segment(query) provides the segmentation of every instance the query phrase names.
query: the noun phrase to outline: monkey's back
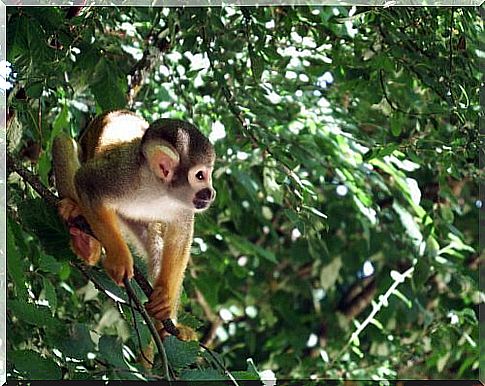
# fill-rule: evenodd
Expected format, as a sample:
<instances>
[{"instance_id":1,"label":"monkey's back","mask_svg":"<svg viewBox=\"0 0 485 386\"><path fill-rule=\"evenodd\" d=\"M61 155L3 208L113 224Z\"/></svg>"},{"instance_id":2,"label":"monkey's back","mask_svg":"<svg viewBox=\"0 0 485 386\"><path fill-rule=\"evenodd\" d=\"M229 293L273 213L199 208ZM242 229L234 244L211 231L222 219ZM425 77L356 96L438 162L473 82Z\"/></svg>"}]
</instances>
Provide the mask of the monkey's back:
<instances>
[{"instance_id":1,"label":"monkey's back","mask_svg":"<svg viewBox=\"0 0 485 386\"><path fill-rule=\"evenodd\" d=\"M146 121L135 114L127 110L116 110L104 113L96 118L91 122L86 130L81 136L79 140L82 152L81 157L81 162L85 162L111 148L118 143L129 142L136 138L141 138L149 125Z\"/></svg>"}]
</instances>

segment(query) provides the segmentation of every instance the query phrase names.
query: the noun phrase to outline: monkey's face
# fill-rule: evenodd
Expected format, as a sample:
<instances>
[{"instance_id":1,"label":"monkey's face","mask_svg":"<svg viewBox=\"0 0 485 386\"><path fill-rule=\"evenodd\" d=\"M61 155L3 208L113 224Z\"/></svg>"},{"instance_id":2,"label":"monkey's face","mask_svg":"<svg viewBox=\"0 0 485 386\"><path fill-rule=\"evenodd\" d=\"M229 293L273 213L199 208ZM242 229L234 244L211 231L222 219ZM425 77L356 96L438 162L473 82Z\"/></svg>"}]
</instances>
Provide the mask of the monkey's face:
<instances>
[{"instance_id":1,"label":"monkey's face","mask_svg":"<svg viewBox=\"0 0 485 386\"><path fill-rule=\"evenodd\" d=\"M144 156L151 170L162 182L164 192L187 208L196 212L201 212L207 209L215 198L215 191L212 186L212 172L215 159L214 148L206 137L194 126L186 122L176 120L162 119L156 121L148 128L143 137L141 145Z\"/></svg>"},{"instance_id":2,"label":"monkey's face","mask_svg":"<svg viewBox=\"0 0 485 386\"><path fill-rule=\"evenodd\" d=\"M212 186L212 166L208 165L197 165L189 169L188 174L188 182L193 192L194 192L191 201L196 212L201 212L208 208L215 198L216 193Z\"/></svg>"}]
</instances>

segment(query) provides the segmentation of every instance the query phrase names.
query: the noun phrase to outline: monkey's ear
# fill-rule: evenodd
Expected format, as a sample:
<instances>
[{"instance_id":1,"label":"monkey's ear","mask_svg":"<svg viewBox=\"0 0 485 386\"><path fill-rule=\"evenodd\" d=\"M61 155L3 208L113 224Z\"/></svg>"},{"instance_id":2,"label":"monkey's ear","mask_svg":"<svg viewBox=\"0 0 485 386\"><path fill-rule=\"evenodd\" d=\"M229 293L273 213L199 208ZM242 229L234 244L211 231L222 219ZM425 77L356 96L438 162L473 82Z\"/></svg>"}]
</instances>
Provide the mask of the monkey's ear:
<instances>
[{"instance_id":1,"label":"monkey's ear","mask_svg":"<svg viewBox=\"0 0 485 386\"><path fill-rule=\"evenodd\" d=\"M162 145L158 144L152 146L147 149L147 157L150 168L159 178L166 182L170 182L173 178L174 172L177 167L179 163L179 156L177 152L173 150L170 146L166 145Z\"/></svg>"}]
</instances>

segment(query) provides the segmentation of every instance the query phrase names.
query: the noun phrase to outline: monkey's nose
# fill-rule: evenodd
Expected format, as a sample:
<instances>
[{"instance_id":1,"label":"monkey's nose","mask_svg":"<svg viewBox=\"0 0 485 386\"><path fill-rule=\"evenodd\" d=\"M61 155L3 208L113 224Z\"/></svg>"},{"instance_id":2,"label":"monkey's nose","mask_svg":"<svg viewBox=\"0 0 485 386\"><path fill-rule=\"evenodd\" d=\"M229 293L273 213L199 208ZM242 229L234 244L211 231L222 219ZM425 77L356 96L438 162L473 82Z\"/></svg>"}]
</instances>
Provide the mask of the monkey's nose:
<instances>
[{"instance_id":1,"label":"monkey's nose","mask_svg":"<svg viewBox=\"0 0 485 386\"><path fill-rule=\"evenodd\" d=\"M215 195L215 191L213 189L207 188L205 188L197 192L195 196L197 200L208 201L212 201Z\"/></svg>"}]
</instances>

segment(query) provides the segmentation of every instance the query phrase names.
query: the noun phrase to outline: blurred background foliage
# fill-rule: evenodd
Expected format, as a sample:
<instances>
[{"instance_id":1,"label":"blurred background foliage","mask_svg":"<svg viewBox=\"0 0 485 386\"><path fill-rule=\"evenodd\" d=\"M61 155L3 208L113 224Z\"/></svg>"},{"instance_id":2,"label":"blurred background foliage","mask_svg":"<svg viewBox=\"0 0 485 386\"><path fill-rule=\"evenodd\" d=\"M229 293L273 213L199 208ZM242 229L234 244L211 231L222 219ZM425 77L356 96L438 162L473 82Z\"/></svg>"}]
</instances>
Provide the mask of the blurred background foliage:
<instances>
[{"instance_id":1,"label":"blurred background foliage","mask_svg":"<svg viewBox=\"0 0 485 386\"><path fill-rule=\"evenodd\" d=\"M161 117L175 117L195 123L214 142L218 157L214 175L217 200L211 209L197 219L192 259L185 279L181 320L198 328L201 339L219 353L228 367L246 379L260 372L282 378L478 378L478 304L484 300L478 288L478 267L483 255L478 242L479 184L484 176L479 164L479 92L484 34L478 8L246 7L165 8L88 7L7 7L7 29L8 149L52 191L51 148L53 138L61 131L77 136L95 115L108 109L129 108L151 121ZM121 300L126 297L98 268L91 271L118 298L114 301L96 289L71 262L66 232L52 208L13 172L8 179L8 370L10 378L121 379L152 378L135 363L140 349L132 314ZM168 341L169 358L179 379L203 379L223 377L209 365L200 364L203 353L194 353L194 347ZM141 340L149 339L141 320L137 317Z\"/></svg>"}]
</instances>

